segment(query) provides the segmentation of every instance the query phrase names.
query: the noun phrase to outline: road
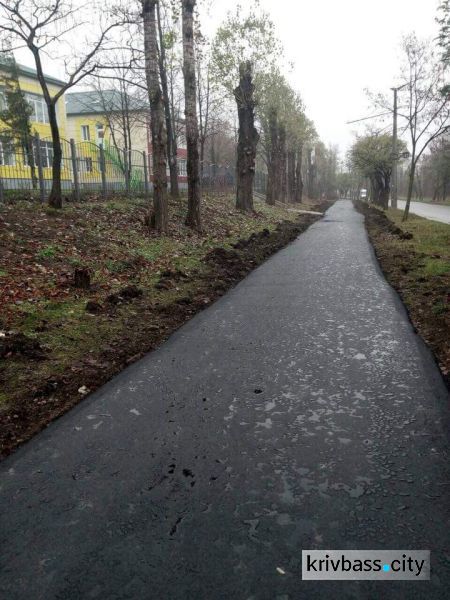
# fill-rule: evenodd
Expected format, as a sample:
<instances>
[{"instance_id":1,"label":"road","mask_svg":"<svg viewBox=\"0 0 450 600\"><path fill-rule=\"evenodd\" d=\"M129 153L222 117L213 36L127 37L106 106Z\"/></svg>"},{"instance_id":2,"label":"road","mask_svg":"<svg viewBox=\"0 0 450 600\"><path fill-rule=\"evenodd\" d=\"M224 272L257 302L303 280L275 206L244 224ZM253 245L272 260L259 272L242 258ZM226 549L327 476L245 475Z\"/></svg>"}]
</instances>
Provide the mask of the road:
<instances>
[{"instance_id":1,"label":"road","mask_svg":"<svg viewBox=\"0 0 450 600\"><path fill-rule=\"evenodd\" d=\"M410 208L410 212L425 218L445 223L450 224L450 205L442 205L419 202L411 202ZM398 208L404 209L407 202L398 200Z\"/></svg>"},{"instance_id":2,"label":"road","mask_svg":"<svg viewBox=\"0 0 450 600\"><path fill-rule=\"evenodd\" d=\"M402 304L381 275L361 219L349 201L339 201L309 230L251 274L234 289L175 333L161 348L130 367L1 464L0 534L1 538L0 597L7 599L115 599L188 600L445 599L450 585L448 451L448 394L431 355L412 329ZM432 581L428 582L318 582L301 580L301 549L432 549Z\"/></svg>"}]
</instances>

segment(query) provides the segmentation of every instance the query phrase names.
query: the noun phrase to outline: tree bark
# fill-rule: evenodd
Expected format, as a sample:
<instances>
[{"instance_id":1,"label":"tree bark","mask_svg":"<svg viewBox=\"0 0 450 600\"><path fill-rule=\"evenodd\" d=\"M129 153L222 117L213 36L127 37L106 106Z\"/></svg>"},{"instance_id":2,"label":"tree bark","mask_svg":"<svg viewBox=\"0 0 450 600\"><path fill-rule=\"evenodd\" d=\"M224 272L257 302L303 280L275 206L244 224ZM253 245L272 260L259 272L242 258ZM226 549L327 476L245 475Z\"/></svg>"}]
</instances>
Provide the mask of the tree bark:
<instances>
[{"instance_id":1,"label":"tree bark","mask_svg":"<svg viewBox=\"0 0 450 600\"><path fill-rule=\"evenodd\" d=\"M169 163L170 183L170 193L173 199L179 199L178 171L176 145L174 142L174 134L172 126L172 117L169 96L166 61L166 57L160 12L160 6L158 1L157 6L157 15L160 51L159 56L159 65L164 106L165 114L167 137L167 155Z\"/></svg>"},{"instance_id":2,"label":"tree bark","mask_svg":"<svg viewBox=\"0 0 450 600\"><path fill-rule=\"evenodd\" d=\"M90 289L91 282L90 281L90 271L86 268L75 268L74 273L74 286L78 288L85 289Z\"/></svg>"},{"instance_id":3,"label":"tree bark","mask_svg":"<svg viewBox=\"0 0 450 600\"><path fill-rule=\"evenodd\" d=\"M412 197L413 191L415 174L416 166L413 161L409 174L408 181L408 187L406 203L404 213L402 219L403 222L407 220L409 215L410 205Z\"/></svg>"},{"instance_id":4,"label":"tree bark","mask_svg":"<svg viewBox=\"0 0 450 600\"><path fill-rule=\"evenodd\" d=\"M201 196L198 142L199 138L197 114L196 79L194 39L194 10L197 0L182 0L183 59L183 66L185 97L185 107L187 154L188 198L188 211L186 219L186 225L198 230L201 230L201 219L200 208Z\"/></svg>"},{"instance_id":5,"label":"tree bark","mask_svg":"<svg viewBox=\"0 0 450 600\"><path fill-rule=\"evenodd\" d=\"M277 166L278 162L277 158L278 152L278 121L276 112L274 109L269 112L269 135L270 141L268 155L268 172L267 187L266 200L269 205L275 205L278 198L278 182L277 184L278 168Z\"/></svg>"},{"instance_id":6,"label":"tree bark","mask_svg":"<svg viewBox=\"0 0 450 600\"><path fill-rule=\"evenodd\" d=\"M303 148L301 145L298 149L297 154L295 176L295 203L302 203L303 191L302 166L303 154Z\"/></svg>"},{"instance_id":7,"label":"tree bark","mask_svg":"<svg viewBox=\"0 0 450 600\"><path fill-rule=\"evenodd\" d=\"M61 168L62 160L62 150L58 124L57 125L56 107L55 103L50 103L48 106L48 113L51 132L53 149L52 172L52 186L48 201L49 206L56 208L62 208Z\"/></svg>"},{"instance_id":8,"label":"tree bark","mask_svg":"<svg viewBox=\"0 0 450 600\"><path fill-rule=\"evenodd\" d=\"M56 102L52 100L48 89L46 80L43 71L41 59L38 48L33 47L32 50L35 61L38 80L44 95L44 99L47 107L49 121L51 132L53 149L52 172L52 186L48 201L49 206L56 208L62 208L61 172L62 152L61 141L57 119Z\"/></svg>"},{"instance_id":9,"label":"tree bark","mask_svg":"<svg viewBox=\"0 0 450 600\"><path fill-rule=\"evenodd\" d=\"M245 211L253 211L253 187L255 171L256 151L259 135L254 124L255 115L254 113L255 103L253 95L254 93L254 86L252 82L252 64L248 61L240 65L240 81L239 86L235 88L234 93L238 110L239 128L237 152L237 166L236 170L237 176L236 208Z\"/></svg>"},{"instance_id":10,"label":"tree bark","mask_svg":"<svg viewBox=\"0 0 450 600\"><path fill-rule=\"evenodd\" d=\"M296 169L295 153L295 149L289 148L287 155L287 179L288 201L293 204L296 200L295 198L296 184L295 167Z\"/></svg>"},{"instance_id":11,"label":"tree bark","mask_svg":"<svg viewBox=\"0 0 450 600\"><path fill-rule=\"evenodd\" d=\"M312 160L312 154L313 150L310 147L307 154L308 163L307 184L307 192L308 198L313 199L316 197L316 167Z\"/></svg>"},{"instance_id":12,"label":"tree bark","mask_svg":"<svg viewBox=\"0 0 450 600\"><path fill-rule=\"evenodd\" d=\"M155 9L157 0L142 0L144 35L145 69L150 105L152 148L154 215L155 228L161 233L166 233L168 225L167 178L166 171L166 138L164 108L163 97L159 82L158 52L156 26L156 14Z\"/></svg>"},{"instance_id":13,"label":"tree bark","mask_svg":"<svg viewBox=\"0 0 450 600\"><path fill-rule=\"evenodd\" d=\"M282 124L279 129L279 174L278 178L279 184L279 196L283 202L287 202L287 170L286 141L286 127Z\"/></svg>"}]
</instances>

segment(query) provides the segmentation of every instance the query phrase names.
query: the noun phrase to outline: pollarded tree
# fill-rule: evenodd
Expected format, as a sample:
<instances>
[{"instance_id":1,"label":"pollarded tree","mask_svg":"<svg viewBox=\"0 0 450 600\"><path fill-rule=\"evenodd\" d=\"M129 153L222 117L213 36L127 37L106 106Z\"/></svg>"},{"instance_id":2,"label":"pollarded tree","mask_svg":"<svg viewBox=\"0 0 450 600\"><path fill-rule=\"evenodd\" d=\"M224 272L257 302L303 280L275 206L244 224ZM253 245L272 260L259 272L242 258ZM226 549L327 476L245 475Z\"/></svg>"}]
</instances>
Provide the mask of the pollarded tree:
<instances>
[{"instance_id":1,"label":"pollarded tree","mask_svg":"<svg viewBox=\"0 0 450 600\"><path fill-rule=\"evenodd\" d=\"M312 140L315 135L314 128L305 115L302 101L299 95L287 82L285 78L278 69L274 69L269 73L261 76L258 94L258 101L257 112L262 132L262 143L265 153L268 172L268 179L267 202L272 205L277 201L286 201L301 202L303 186L302 174L303 148L305 143Z\"/></svg>"},{"instance_id":2,"label":"pollarded tree","mask_svg":"<svg viewBox=\"0 0 450 600\"><path fill-rule=\"evenodd\" d=\"M241 210L245 211L249 211L253 210L253 186L255 169L256 151L259 138L258 132L254 124L255 117L254 116L255 103L254 98L254 87L252 79L252 66L250 62L241 63L239 84L234 91L235 98L238 108L239 130L239 136L237 150L237 174L236 207Z\"/></svg>"},{"instance_id":3,"label":"pollarded tree","mask_svg":"<svg viewBox=\"0 0 450 600\"><path fill-rule=\"evenodd\" d=\"M0 0L0 32L3 43L11 44L13 48L24 47L31 52L36 68L37 77L46 103L53 145L52 186L48 202L53 208L62 208L61 170L62 158L62 149L58 118L58 103L70 88L82 82L83 79L97 70L99 54L113 43L112 31L123 24L123 19L117 18L117 10L108 11L94 0L87 4L79 4L74 0L55 0L51 3L47 0ZM55 93L48 83L43 70L43 55L54 54L64 61L66 69L66 82ZM96 27L86 27L87 21L92 22L95 14ZM74 47L71 40L77 40L78 46ZM79 31L78 37L73 33ZM69 49L64 57L64 51ZM84 51L77 51L81 47Z\"/></svg>"},{"instance_id":4,"label":"pollarded tree","mask_svg":"<svg viewBox=\"0 0 450 600\"><path fill-rule=\"evenodd\" d=\"M272 68L270 72L260 74L260 82L258 92L258 101L257 112L262 134L262 143L265 155L268 174L266 199L268 204L272 205L279 201L283 201L283 181L284 177L286 149L286 128L285 109L289 102L288 98L292 91L278 68Z\"/></svg>"},{"instance_id":5,"label":"pollarded tree","mask_svg":"<svg viewBox=\"0 0 450 600\"><path fill-rule=\"evenodd\" d=\"M212 61L216 79L222 84L230 97L235 97L239 116L239 139L241 143L241 150L238 154L236 169L241 182L236 200L237 207L246 210L253 210L253 184L257 139L255 133L255 108L259 101L264 75L272 71L282 55L282 48L276 37L274 24L267 13L259 11L259 4L257 1L247 15L242 15L242 8L238 7L235 13L229 13L225 22L218 30L213 44ZM242 72L248 72L248 64L251 64L252 79L249 84L248 76L242 80ZM242 85L247 89L246 93L241 92Z\"/></svg>"}]
</instances>

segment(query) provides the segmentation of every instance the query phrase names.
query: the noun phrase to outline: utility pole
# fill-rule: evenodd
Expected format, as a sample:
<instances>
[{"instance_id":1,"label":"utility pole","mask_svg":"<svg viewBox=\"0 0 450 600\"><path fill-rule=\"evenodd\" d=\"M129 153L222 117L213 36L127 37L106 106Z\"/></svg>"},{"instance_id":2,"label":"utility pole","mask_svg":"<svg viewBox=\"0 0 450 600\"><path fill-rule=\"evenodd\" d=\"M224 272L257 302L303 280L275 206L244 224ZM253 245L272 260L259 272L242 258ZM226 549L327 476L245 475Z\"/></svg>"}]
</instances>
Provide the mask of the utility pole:
<instances>
[{"instance_id":1,"label":"utility pole","mask_svg":"<svg viewBox=\"0 0 450 600\"><path fill-rule=\"evenodd\" d=\"M397 209L398 191L398 162L399 158L398 153L398 91L404 89L408 84L408 83L401 86L391 88L394 93L393 122L393 136L392 159L391 191L391 207Z\"/></svg>"},{"instance_id":2,"label":"utility pole","mask_svg":"<svg viewBox=\"0 0 450 600\"><path fill-rule=\"evenodd\" d=\"M398 155L397 145L398 131L397 127L398 111L398 88L391 88L394 93L393 127L393 136L392 159L391 191L391 207L397 210L398 186L398 169L397 171L398 160L397 153Z\"/></svg>"}]
</instances>

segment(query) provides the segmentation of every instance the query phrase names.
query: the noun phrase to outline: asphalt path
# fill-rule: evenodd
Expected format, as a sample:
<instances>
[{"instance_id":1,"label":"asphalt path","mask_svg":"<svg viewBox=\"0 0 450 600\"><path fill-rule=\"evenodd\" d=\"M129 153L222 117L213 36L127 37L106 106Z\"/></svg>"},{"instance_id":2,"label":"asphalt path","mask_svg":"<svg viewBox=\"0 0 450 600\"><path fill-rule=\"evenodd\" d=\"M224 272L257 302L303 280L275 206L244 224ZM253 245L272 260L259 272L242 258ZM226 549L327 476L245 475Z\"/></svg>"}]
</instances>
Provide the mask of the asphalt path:
<instances>
[{"instance_id":1,"label":"asphalt path","mask_svg":"<svg viewBox=\"0 0 450 600\"><path fill-rule=\"evenodd\" d=\"M7 599L144 599L159 600L432 599L448 598L450 582L448 444L448 395L432 356L413 330L402 305L381 274L364 228L362 217L348 201L339 201L298 239L263 264L226 295L175 333L162 347L131 366L8 458L0 467L0 597ZM301 549L401 549L431 549L432 581L392 582L329 582L301 581Z\"/></svg>"},{"instance_id":2,"label":"asphalt path","mask_svg":"<svg viewBox=\"0 0 450 600\"><path fill-rule=\"evenodd\" d=\"M422 217L433 220L448 224L450 224L450 205L443 205L420 202L411 202L410 207L410 212ZM406 202L398 200L398 208L403 209L405 208Z\"/></svg>"}]
</instances>

